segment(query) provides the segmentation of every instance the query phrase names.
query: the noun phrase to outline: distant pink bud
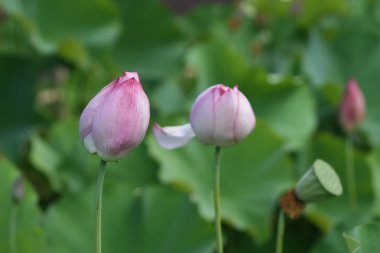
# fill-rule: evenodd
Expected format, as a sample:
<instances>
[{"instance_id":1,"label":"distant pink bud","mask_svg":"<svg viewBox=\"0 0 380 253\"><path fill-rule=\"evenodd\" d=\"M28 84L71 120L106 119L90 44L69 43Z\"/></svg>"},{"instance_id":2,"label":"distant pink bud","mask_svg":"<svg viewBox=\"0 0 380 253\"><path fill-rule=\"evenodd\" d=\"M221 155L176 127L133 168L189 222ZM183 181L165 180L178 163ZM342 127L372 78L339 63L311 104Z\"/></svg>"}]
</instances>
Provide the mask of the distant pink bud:
<instances>
[{"instance_id":1,"label":"distant pink bud","mask_svg":"<svg viewBox=\"0 0 380 253\"><path fill-rule=\"evenodd\" d=\"M20 177L16 179L13 185L12 192L12 198L15 203L19 203L22 199L25 193L24 182L23 184L23 179L24 178Z\"/></svg>"},{"instance_id":2,"label":"distant pink bud","mask_svg":"<svg viewBox=\"0 0 380 253\"><path fill-rule=\"evenodd\" d=\"M80 120L80 134L81 138L89 152L98 154L103 160L108 161L118 160L127 154L139 145L145 136L150 117L149 100L144 92L139 80L138 74L134 72L124 72L123 76L116 79L101 90L88 104L82 113Z\"/></svg>"},{"instance_id":3,"label":"distant pink bud","mask_svg":"<svg viewBox=\"0 0 380 253\"><path fill-rule=\"evenodd\" d=\"M347 84L345 93L342 101L340 107L339 113L340 121L342 126L346 132L352 132L357 126L359 124L364 120L366 113L366 106L364 97L360 89L355 80L351 79Z\"/></svg>"},{"instance_id":4,"label":"distant pink bud","mask_svg":"<svg viewBox=\"0 0 380 253\"><path fill-rule=\"evenodd\" d=\"M252 131L255 126L255 116L252 108L246 97L239 91L237 85L232 89L226 86L220 84L211 87L199 95L193 105L190 117L190 122L193 130L197 136L203 143L223 147L230 146L238 143L248 135Z\"/></svg>"}]
</instances>

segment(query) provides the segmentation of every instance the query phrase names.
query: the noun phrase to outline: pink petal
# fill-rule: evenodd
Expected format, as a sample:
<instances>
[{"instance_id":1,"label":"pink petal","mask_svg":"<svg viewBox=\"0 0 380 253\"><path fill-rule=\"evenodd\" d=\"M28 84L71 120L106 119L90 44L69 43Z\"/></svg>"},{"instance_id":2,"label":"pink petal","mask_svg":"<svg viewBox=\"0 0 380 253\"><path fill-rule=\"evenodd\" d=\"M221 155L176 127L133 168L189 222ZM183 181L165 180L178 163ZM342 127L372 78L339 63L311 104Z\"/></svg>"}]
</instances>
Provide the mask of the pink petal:
<instances>
[{"instance_id":1,"label":"pink petal","mask_svg":"<svg viewBox=\"0 0 380 253\"><path fill-rule=\"evenodd\" d=\"M214 100L215 94L214 90L215 86L212 86L203 92L198 96L196 100L193 104L192 110L190 116L190 122L193 129L197 136L202 142L207 144L211 144L213 140L214 131L215 127L215 105Z\"/></svg>"},{"instance_id":2,"label":"pink petal","mask_svg":"<svg viewBox=\"0 0 380 253\"><path fill-rule=\"evenodd\" d=\"M113 81L102 89L102 90L98 92L96 96L90 101L83 111L80 118L80 135L83 142L86 138L91 132L91 126L94 115L99 106L100 105L101 105L103 100L106 96L113 88L116 83L117 82ZM92 153L94 152L89 151Z\"/></svg>"},{"instance_id":3,"label":"pink petal","mask_svg":"<svg viewBox=\"0 0 380 253\"><path fill-rule=\"evenodd\" d=\"M160 146L167 149L174 149L186 145L195 135L192 129L190 124L186 124L179 126L160 127L156 122L153 127L153 132L156 139Z\"/></svg>"},{"instance_id":4,"label":"pink petal","mask_svg":"<svg viewBox=\"0 0 380 253\"><path fill-rule=\"evenodd\" d=\"M88 151L92 154L94 154L98 151L97 150L94 143L91 132L90 134L89 134L84 138L83 142Z\"/></svg>"},{"instance_id":5,"label":"pink petal","mask_svg":"<svg viewBox=\"0 0 380 253\"><path fill-rule=\"evenodd\" d=\"M256 124L256 120L255 115L250 103L246 97L245 98L244 94L239 91L238 92L238 102L239 106L238 111L235 115L234 122L234 137L235 141L239 142L247 136L254 129Z\"/></svg>"}]
</instances>

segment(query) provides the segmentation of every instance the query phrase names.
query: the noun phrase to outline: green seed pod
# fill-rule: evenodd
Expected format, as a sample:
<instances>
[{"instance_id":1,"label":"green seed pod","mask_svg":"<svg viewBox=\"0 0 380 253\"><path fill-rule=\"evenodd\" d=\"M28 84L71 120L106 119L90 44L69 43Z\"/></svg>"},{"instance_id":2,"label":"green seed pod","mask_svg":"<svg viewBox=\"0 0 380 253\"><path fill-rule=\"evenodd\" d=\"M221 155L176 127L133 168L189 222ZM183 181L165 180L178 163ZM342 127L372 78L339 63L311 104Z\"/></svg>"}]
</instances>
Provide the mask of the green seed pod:
<instances>
[{"instance_id":1,"label":"green seed pod","mask_svg":"<svg viewBox=\"0 0 380 253\"><path fill-rule=\"evenodd\" d=\"M313 164L311 168L307 171L297 183L295 187L295 193L298 199L306 203L318 201L332 197L336 196L340 196L343 192L342 184L339 177L333 168L327 163L321 159L317 159Z\"/></svg>"}]
</instances>

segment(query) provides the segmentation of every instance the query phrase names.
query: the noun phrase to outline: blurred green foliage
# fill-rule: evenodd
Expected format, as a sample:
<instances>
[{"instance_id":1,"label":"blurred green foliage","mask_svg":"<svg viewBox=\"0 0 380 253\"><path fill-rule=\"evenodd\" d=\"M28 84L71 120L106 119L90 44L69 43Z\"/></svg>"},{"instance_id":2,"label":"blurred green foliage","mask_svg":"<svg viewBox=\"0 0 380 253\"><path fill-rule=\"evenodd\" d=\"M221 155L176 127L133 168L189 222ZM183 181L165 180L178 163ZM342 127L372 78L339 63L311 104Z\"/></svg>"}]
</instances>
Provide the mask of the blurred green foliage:
<instances>
[{"instance_id":1,"label":"blurred green foliage","mask_svg":"<svg viewBox=\"0 0 380 253\"><path fill-rule=\"evenodd\" d=\"M308 206L304 216L298 221L287 221L285 252L300 253L352 252L375 253L380 247L380 84L380 0L243 0L219 4L202 4L178 15L165 3L157 1L121 0L0 0L0 252L9 252L9 229L15 207L11 200L12 183L22 174L25 178L26 195L17 207L16 239L19 253L93 252L94 188L99 160L86 151L79 138L78 123L81 111L98 90L125 71L138 71L144 88L151 101L151 123L157 121L164 125L186 122L192 102L199 92L214 84L238 85L250 100L258 119L256 130L241 144L222 151L221 197L226 253L273 252L278 199L318 157L330 162L341 177L346 190L344 141L346 137L338 122L337 111L348 78L356 78L366 97L368 113L365 121L354 135L356 176L360 209L353 215L349 210L347 191L339 198ZM109 164L105 183L103 220L104 248L106 252L161 253L211 253L215 247L212 223L212 149L194 140L186 147L173 151L165 150L156 145L150 130L144 143L129 156L117 163Z\"/></svg>"}]
</instances>

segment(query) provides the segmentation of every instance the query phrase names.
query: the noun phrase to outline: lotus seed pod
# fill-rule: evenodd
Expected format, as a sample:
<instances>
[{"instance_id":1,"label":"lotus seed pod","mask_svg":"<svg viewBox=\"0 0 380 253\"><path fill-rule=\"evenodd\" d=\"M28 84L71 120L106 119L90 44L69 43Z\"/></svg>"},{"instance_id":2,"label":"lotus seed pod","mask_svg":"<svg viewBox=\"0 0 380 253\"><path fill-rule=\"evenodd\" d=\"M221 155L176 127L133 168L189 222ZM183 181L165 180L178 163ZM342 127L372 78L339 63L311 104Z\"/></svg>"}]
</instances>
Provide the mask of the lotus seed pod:
<instances>
[{"instance_id":1,"label":"lotus seed pod","mask_svg":"<svg viewBox=\"0 0 380 253\"><path fill-rule=\"evenodd\" d=\"M302 177L297 183L295 187L295 193L298 199L306 203L318 201L332 197L336 196L340 196L343 192L342 184L339 177L333 168L327 163L321 159L317 159L310 168Z\"/></svg>"}]
</instances>

